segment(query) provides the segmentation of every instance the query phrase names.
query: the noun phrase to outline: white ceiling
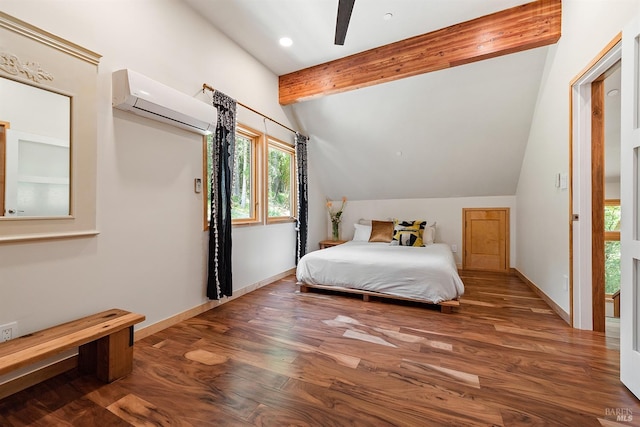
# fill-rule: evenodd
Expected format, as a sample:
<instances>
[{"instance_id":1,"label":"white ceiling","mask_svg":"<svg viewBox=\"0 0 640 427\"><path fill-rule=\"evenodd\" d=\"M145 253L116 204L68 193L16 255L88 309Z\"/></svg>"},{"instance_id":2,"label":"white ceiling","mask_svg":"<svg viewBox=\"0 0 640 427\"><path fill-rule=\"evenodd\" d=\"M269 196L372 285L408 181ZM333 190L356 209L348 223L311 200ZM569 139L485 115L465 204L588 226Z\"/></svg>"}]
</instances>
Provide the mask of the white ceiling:
<instances>
[{"instance_id":1,"label":"white ceiling","mask_svg":"<svg viewBox=\"0 0 640 427\"><path fill-rule=\"evenodd\" d=\"M352 14L344 46L333 45L338 0L184 0L206 19L278 75L287 73L435 30L529 2L529 0L356 0ZM288 48L281 47L278 42L283 35L293 39L293 45ZM393 13L393 19L383 20L384 13Z\"/></svg>"},{"instance_id":2,"label":"white ceiling","mask_svg":"<svg viewBox=\"0 0 640 427\"><path fill-rule=\"evenodd\" d=\"M353 200L497 195L511 195L515 193L547 52L545 47L299 103L284 108L303 133L310 135L310 157L314 166L321 169L318 178L327 197L337 199L344 195ZM265 65L279 75L448 26L527 2L520 0L356 0L344 47L333 45L337 0L183 0ZM295 44L286 50L278 45L278 39L283 36L291 37ZM389 11L395 15L386 22L382 16Z\"/></svg>"}]
</instances>

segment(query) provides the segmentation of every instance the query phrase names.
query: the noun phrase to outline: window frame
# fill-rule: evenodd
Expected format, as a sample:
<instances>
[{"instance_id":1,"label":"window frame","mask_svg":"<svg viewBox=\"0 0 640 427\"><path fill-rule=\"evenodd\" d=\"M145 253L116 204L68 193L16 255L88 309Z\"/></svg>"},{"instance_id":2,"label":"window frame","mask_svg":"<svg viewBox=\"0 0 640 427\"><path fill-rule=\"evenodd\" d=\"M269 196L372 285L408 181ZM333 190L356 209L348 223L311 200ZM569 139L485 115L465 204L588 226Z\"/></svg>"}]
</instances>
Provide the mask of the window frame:
<instances>
[{"instance_id":1,"label":"window frame","mask_svg":"<svg viewBox=\"0 0 640 427\"><path fill-rule=\"evenodd\" d=\"M260 207L260 189L258 176L260 172L260 157L259 152L262 145L262 133L243 125L236 125L236 138L239 133L243 137L251 140L251 187L250 191L251 197L251 214L249 218L244 218L232 219L232 225L249 225L259 223L261 223Z\"/></svg>"},{"instance_id":2,"label":"window frame","mask_svg":"<svg viewBox=\"0 0 640 427\"><path fill-rule=\"evenodd\" d=\"M264 208L263 211L267 224L278 223L295 222L297 215L297 185L296 162L295 147L285 142L273 137L266 135L267 141L264 148L264 166L263 183L262 188L264 189L263 204ZM285 152L291 156L290 169L290 216L285 216L275 217L269 216L269 175L268 177L269 148L273 148Z\"/></svg>"},{"instance_id":3,"label":"window frame","mask_svg":"<svg viewBox=\"0 0 640 427\"><path fill-rule=\"evenodd\" d=\"M279 223L295 222L297 215L297 187L296 158L295 147L291 144L268 135L238 122L236 126L236 134L252 140L252 152L251 159L252 175L251 182L252 214L250 218L232 219L232 227L238 226L265 225ZM268 174L269 148L274 148L291 155L290 170L290 206L291 215L280 217L269 217L269 178ZM203 230L208 232L210 220L210 204L209 200L210 190L210 182L208 170L209 154L207 144L208 135L203 137L203 183L202 187L203 195Z\"/></svg>"},{"instance_id":4,"label":"window frame","mask_svg":"<svg viewBox=\"0 0 640 427\"><path fill-rule=\"evenodd\" d=\"M244 218L232 219L232 226L241 226L261 224L263 221L260 207L262 198L262 191L259 178L262 173L261 161L263 146L263 134L256 130L242 124L236 124L236 138L238 135L251 140L251 179L250 183L251 205L251 214L249 218ZM210 219L210 207L209 196L211 191L210 186L208 163L209 154L207 144L208 135L203 137L203 188L205 192L203 196L204 226L205 231L209 229Z\"/></svg>"}]
</instances>

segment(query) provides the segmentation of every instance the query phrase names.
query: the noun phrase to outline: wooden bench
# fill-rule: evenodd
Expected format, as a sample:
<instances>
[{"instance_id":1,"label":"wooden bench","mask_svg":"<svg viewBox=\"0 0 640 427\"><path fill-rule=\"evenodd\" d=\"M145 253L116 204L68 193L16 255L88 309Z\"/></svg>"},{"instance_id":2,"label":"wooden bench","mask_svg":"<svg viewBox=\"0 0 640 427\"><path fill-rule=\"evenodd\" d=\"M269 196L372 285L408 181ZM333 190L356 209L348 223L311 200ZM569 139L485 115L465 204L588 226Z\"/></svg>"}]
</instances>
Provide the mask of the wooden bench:
<instances>
[{"instance_id":1,"label":"wooden bench","mask_svg":"<svg viewBox=\"0 0 640 427\"><path fill-rule=\"evenodd\" d=\"M133 325L145 321L145 316L118 309L112 309L106 311L0 343L0 376L71 349L78 347L78 367L82 373L94 373L97 378L105 382L111 382L126 375L131 372L133 363Z\"/></svg>"}]
</instances>

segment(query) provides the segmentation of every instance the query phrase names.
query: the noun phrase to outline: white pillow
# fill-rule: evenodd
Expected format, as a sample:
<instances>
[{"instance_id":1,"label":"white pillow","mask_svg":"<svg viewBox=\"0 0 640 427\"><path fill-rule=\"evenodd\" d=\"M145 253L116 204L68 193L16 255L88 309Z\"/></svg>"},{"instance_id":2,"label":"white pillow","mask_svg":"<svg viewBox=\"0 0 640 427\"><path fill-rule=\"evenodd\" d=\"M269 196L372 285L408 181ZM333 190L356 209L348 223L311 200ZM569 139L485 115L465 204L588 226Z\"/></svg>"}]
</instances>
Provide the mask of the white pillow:
<instances>
[{"instance_id":1,"label":"white pillow","mask_svg":"<svg viewBox=\"0 0 640 427\"><path fill-rule=\"evenodd\" d=\"M354 234L353 241L363 241L368 242L371 234L372 228L372 226L370 225L354 224L354 228L355 230Z\"/></svg>"},{"instance_id":2,"label":"white pillow","mask_svg":"<svg viewBox=\"0 0 640 427\"><path fill-rule=\"evenodd\" d=\"M436 222L435 222L431 224L427 224L423 232L423 241L424 245L426 245L433 244L435 240L435 232Z\"/></svg>"}]
</instances>

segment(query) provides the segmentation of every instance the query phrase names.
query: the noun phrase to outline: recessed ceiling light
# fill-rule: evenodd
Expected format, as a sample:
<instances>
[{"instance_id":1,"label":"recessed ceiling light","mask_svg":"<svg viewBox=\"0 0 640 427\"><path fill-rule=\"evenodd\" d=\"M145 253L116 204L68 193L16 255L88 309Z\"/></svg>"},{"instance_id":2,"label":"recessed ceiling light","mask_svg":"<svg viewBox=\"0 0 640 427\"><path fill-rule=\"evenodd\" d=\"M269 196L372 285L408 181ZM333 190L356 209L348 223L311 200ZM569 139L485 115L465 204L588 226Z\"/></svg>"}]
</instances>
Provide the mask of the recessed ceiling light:
<instances>
[{"instance_id":1,"label":"recessed ceiling light","mask_svg":"<svg viewBox=\"0 0 640 427\"><path fill-rule=\"evenodd\" d=\"M389 20L393 18L393 14L391 13L386 13L383 15L383 19L385 20Z\"/></svg>"},{"instance_id":2,"label":"recessed ceiling light","mask_svg":"<svg viewBox=\"0 0 640 427\"><path fill-rule=\"evenodd\" d=\"M293 43L292 39L288 37L283 37L279 39L279 44L284 47L290 47Z\"/></svg>"},{"instance_id":3,"label":"recessed ceiling light","mask_svg":"<svg viewBox=\"0 0 640 427\"><path fill-rule=\"evenodd\" d=\"M618 95L619 91L618 89L613 89L611 90L606 94L611 97Z\"/></svg>"}]
</instances>

